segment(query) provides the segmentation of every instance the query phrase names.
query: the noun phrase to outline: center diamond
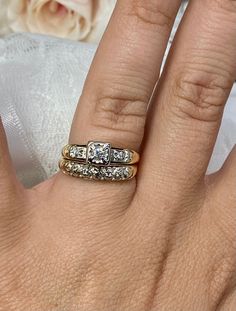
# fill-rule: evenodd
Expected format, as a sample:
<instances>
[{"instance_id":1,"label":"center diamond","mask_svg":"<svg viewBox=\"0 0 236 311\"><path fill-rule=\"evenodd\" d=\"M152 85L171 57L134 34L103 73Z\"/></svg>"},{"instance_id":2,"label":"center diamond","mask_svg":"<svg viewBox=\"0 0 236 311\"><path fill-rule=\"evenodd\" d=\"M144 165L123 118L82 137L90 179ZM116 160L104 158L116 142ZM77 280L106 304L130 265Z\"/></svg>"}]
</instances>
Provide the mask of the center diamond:
<instances>
[{"instance_id":1,"label":"center diamond","mask_svg":"<svg viewBox=\"0 0 236 311\"><path fill-rule=\"evenodd\" d=\"M110 163L111 144L107 143L97 142L89 142L87 146L87 162L92 164L99 165L109 165Z\"/></svg>"}]
</instances>

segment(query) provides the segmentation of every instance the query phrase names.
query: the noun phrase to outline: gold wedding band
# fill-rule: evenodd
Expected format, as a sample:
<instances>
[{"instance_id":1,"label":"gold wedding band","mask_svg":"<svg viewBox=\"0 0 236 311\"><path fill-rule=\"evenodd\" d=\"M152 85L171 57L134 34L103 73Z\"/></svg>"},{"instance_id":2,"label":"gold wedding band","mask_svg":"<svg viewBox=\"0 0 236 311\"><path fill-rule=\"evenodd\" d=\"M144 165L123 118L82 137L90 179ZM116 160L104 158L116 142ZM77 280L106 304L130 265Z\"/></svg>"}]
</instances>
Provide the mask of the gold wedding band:
<instances>
[{"instance_id":1,"label":"gold wedding band","mask_svg":"<svg viewBox=\"0 0 236 311\"><path fill-rule=\"evenodd\" d=\"M61 159L59 163L60 168L63 173L73 177L89 179L100 181L126 181L131 179L135 176L137 172L137 168L135 165L123 166L95 166L87 164L80 163L65 159Z\"/></svg>"}]
</instances>

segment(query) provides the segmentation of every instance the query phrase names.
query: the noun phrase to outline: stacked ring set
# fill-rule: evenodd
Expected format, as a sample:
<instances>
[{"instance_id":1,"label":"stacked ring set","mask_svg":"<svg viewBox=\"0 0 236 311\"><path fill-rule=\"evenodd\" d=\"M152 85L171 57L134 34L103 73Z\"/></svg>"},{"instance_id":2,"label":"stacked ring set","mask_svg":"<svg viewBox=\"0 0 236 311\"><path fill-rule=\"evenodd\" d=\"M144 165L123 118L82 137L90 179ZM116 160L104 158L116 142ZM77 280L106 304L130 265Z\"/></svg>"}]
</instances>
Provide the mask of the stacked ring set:
<instances>
[{"instance_id":1,"label":"stacked ring set","mask_svg":"<svg viewBox=\"0 0 236 311\"><path fill-rule=\"evenodd\" d=\"M62 151L62 158L59 163L59 166L62 172L73 177L102 181L126 181L132 179L137 173L137 164L139 160L139 154L133 150L117 148L113 148L110 143L93 141L89 141L87 145L81 145L69 144L64 147Z\"/></svg>"}]
</instances>

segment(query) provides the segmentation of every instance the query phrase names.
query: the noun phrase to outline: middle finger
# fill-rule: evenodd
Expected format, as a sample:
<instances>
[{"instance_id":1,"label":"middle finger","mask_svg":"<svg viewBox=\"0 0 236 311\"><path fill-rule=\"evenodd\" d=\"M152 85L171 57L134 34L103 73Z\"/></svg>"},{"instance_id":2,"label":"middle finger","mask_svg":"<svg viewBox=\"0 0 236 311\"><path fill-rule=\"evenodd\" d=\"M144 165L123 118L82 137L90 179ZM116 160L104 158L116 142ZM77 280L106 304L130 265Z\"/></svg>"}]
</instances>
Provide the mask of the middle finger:
<instances>
[{"instance_id":1,"label":"middle finger","mask_svg":"<svg viewBox=\"0 0 236 311\"><path fill-rule=\"evenodd\" d=\"M234 0L192 0L186 12L184 19L178 31L160 82L158 88L158 92L155 104L153 117L147 139L147 146L145 150L145 167L143 171L148 180L153 173L162 180L155 180L159 188L163 186L169 188L170 183L182 192L184 188L195 189L195 184L202 185L213 149L221 121L223 110L235 78L236 72L236 43L235 39L236 31L236 4ZM180 193L172 188L172 193Z\"/></svg>"}]
</instances>

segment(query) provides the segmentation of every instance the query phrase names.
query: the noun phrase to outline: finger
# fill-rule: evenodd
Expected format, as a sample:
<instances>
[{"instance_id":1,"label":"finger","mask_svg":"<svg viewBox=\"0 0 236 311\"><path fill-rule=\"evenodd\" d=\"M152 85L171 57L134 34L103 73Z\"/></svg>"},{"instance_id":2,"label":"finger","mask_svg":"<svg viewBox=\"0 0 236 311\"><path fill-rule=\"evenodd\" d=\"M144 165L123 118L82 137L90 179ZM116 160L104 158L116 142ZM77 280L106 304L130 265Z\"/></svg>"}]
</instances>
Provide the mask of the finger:
<instances>
[{"instance_id":1,"label":"finger","mask_svg":"<svg viewBox=\"0 0 236 311\"><path fill-rule=\"evenodd\" d=\"M236 209L236 150L236 146L235 146L228 157L223 166L218 172L214 174L207 177L208 192L211 201L215 203L214 207L214 212L215 216L219 223L222 223L222 226L232 239L235 239L236 217L235 211Z\"/></svg>"},{"instance_id":2,"label":"finger","mask_svg":"<svg viewBox=\"0 0 236 311\"><path fill-rule=\"evenodd\" d=\"M20 225L22 218L21 216L25 214L25 204L24 206L25 191L20 183L17 179L10 157L5 132L2 123L0 119L0 243L2 247L6 247L6 242L10 246L18 235L18 231L23 229L21 225ZM8 239L5 238L8 237Z\"/></svg>"},{"instance_id":3,"label":"finger","mask_svg":"<svg viewBox=\"0 0 236 311\"><path fill-rule=\"evenodd\" d=\"M234 1L226 0L217 1L207 0L193 0L190 4L174 43L162 78L158 87L158 95L150 115L154 115L148 135L147 147L145 151L146 169L145 173L147 177L156 172L162 178L161 183L169 187L170 178L176 181L176 187L191 187L203 179L211 156L220 124L225 103L228 97L236 75L236 43L235 39L236 29L236 5Z\"/></svg>"},{"instance_id":4,"label":"finger","mask_svg":"<svg viewBox=\"0 0 236 311\"><path fill-rule=\"evenodd\" d=\"M206 177L206 190L207 210L206 210L213 225L217 230L215 230L215 235L219 241L222 240L224 250L228 250L225 254L228 266L226 270L231 273L229 289L235 288L236 282L235 266L236 260L236 228L236 193L235 189L236 183L236 146L235 146L228 157L223 166L218 172ZM228 290L229 296L226 295L224 300L219 307L219 310L231 310L229 307L231 299L234 295L230 297L230 290ZM232 291L231 294L235 294ZM228 306L228 309L225 307ZM214 229L212 229L213 233Z\"/></svg>"},{"instance_id":5,"label":"finger","mask_svg":"<svg viewBox=\"0 0 236 311\"><path fill-rule=\"evenodd\" d=\"M212 182L215 186L215 184L219 184L220 189L222 187L223 191L226 193L228 198L232 197L232 193L235 197L235 201L236 199L236 144L228 156L224 164L221 169L217 172L209 176L210 179L212 179Z\"/></svg>"},{"instance_id":6,"label":"finger","mask_svg":"<svg viewBox=\"0 0 236 311\"><path fill-rule=\"evenodd\" d=\"M235 311L236 301L236 295L235 284L235 280L234 283L233 289L230 288L225 295L222 301L219 305L218 308L218 310L223 311Z\"/></svg>"},{"instance_id":7,"label":"finger","mask_svg":"<svg viewBox=\"0 0 236 311\"><path fill-rule=\"evenodd\" d=\"M181 0L153 0L149 1L143 0L134 0L130 1L120 0L117 4L115 11L93 62L73 123L70 139L71 143L86 143L90 140L108 141L119 147L126 147L137 150L142 140L148 102L155 84L159 76L160 67L174 19L180 4Z\"/></svg>"},{"instance_id":8,"label":"finger","mask_svg":"<svg viewBox=\"0 0 236 311\"><path fill-rule=\"evenodd\" d=\"M5 132L1 119L0 120L0 195L2 199L3 196L10 199L9 194L12 190L19 186L19 182L17 180L15 172L13 168L10 156Z\"/></svg>"}]
</instances>

